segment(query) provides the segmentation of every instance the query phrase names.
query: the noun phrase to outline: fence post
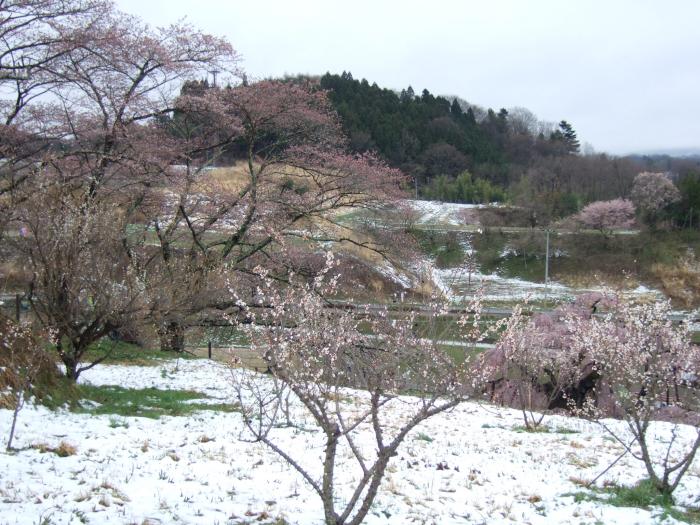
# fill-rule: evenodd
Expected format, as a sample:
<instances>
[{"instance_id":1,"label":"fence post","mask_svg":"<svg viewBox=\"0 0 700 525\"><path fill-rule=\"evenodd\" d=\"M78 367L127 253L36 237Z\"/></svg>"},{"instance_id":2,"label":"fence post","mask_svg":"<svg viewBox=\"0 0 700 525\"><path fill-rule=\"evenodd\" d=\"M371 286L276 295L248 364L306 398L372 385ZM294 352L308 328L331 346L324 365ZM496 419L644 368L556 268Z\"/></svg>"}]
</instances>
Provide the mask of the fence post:
<instances>
[{"instance_id":1,"label":"fence post","mask_svg":"<svg viewBox=\"0 0 700 525\"><path fill-rule=\"evenodd\" d=\"M212 344L210 339L208 342L208 358L211 359L212 357Z\"/></svg>"}]
</instances>

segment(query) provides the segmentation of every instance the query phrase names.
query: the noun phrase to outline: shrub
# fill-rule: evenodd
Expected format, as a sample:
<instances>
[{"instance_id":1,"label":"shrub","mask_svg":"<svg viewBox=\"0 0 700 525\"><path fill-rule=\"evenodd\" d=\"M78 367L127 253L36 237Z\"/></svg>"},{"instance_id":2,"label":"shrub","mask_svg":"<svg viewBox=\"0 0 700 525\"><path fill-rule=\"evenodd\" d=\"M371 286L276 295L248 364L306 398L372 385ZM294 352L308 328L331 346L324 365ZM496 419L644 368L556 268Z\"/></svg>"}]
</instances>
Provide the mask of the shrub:
<instances>
[{"instance_id":1,"label":"shrub","mask_svg":"<svg viewBox=\"0 0 700 525\"><path fill-rule=\"evenodd\" d=\"M417 314L392 319L387 311L358 313L342 309L329 309L321 296L332 292L335 282L323 283L323 271L313 284L292 286L279 293L267 287L268 311L258 314L258 321L267 328L251 330L252 345L263 353L269 366L270 377L242 370L232 373L250 438L268 446L300 474L323 501L325 523L330 525L361 524L370 509L390 461L411 430L430 417L454 407L465 398L468 390L468 364L456 365L435 340L416 334ZM287 423L312 422L321 432L323 453L315 470L303 451L279 446L275 430L283 416ZM462 317L460 325L466 338L472 342L481 336L478 320L481 305L477 302L465 311L476 312ZM350 487L337 485L336 473L353 467L357 475ZM438 305L433 312L420 311L420 316L434 322L447 310ZM293 394L291 411L288 392Z\"/></svg>"},{"instance_id":2,"label":"shrub","mask_svg":"<svg viewBox=\"0 0 700 525\"><path fill-rule=\"evenodd\" d=\"M571 318L567 323L570 334L569 342L572 352L590 353L605 384L615 408L620 412L632 437L631 442L603 422L601 409L589 403L584 409L584 413L597 420L636 458L644 463L651 483L662 494L671 495L692 463L700 444L700 422L696 415L700 402L700 390L698 383L700 352L697 346L691 344L688 324L674 325L669 319L671 308L669 301L641 305L620 301L618 306L603 318L594 317L586 320ZM679 424L673 426L660 455L651 445L650 422L665 416L694 423L694 437L684 436Z\"/></svg>"},{"instance_id":3,"label":"shrub","mask_svg":"<svg viewBox=\"0 0 700 525\"><path fill-rule=\"evenodd\" d=\"M59 374L54 362L44 348L41 341L37 339L28 325L18 323L0 315L0 405L14 411L6 449L11 450L18 416L27 397L35 393L41 394L44 388L53 384Z\"/></svg>"}]
</instances>

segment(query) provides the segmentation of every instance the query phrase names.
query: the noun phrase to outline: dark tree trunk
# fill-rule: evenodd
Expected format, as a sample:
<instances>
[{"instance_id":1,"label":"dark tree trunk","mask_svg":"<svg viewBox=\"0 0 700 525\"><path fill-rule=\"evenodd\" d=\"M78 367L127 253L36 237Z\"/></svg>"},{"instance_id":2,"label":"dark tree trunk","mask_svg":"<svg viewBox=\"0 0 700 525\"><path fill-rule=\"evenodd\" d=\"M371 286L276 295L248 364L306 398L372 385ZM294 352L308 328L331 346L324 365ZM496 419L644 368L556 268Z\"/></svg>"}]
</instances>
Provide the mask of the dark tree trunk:
<instances>
[{"instance_id":1,"label":"dark tree trunk","mask_svg":"<svg viewBox=\"0 0 700 525\"><path fill-rule=\"evenodd\" d=\"M80 373L78 369L79 361L69 356L62 357L62 360L66 369L66 378L73 382L77 382Z\"/></svg>"},{"instance_id":2,"label":"dark tree trunk","mask_svg":"<svg viewBox=\"0 0 700 525\"><path fill-rule=\"evenodd\" d=\"M175 352L182 353L185 349L185 328L183 324L177 321L170 320L163 323L158 331L161 351Z\"/></svg>"}]
</instances>

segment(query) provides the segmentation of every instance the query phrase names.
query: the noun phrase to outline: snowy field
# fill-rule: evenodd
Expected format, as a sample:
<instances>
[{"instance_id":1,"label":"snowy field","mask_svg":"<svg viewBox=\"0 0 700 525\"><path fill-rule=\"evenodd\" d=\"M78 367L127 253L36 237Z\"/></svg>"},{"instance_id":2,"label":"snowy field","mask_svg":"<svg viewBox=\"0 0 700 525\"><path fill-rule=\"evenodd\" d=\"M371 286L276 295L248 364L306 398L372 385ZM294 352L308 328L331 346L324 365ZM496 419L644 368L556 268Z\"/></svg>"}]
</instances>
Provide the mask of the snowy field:
<instances>
[{"instance_id":1,"label":"snowy field","mask_svg":"<svg viewBox=\"0 0 700 525\"><path fill-rule=\"evenodd\" d=\"M508 278L495 274L483 274L476 270L470 274L464 268L448 269L441 269L433 267L431 273L433 280L441 291L452 300L458 300L465 297L473 297L479 292L486 301L522 302L526 301L547 300L553 303L559 303L571 301L578 295L589 292L610 293L610 289L602 287L573 288L551 280L547 285L515 278ZM665 298L662 292L641 285L636 288L622 292L621 296L643 300L659 301Z\"/></svg>"},{"instance_id":2,"label":"snowy field","mask_svg":"<svg viewBox=\"0 0 700 525\"><path fill-rule=\"evenodd\" d=\"M405 200L407 204L421 215L418 221L420 224L431 225L440 225L465 226L465 220L464 214L466 210L480 209L499 206L496 204L468 204L450 203L435 201L413 200Z\"/></svg>"},{"instance_id":3,"label":"snowy field","mask_svg":"<svg viewBox=\"0 0 700 525\"><path fill-rule=\"evenodd\" d=\"M21 413L15 445L23 450L15 454L0 453L0 524L170 524L285 523L315 524L323 522L321 501L285 463L262 445L240 441L245 434L239 413L201 412L189 417L163 417L159 420L85 415L28 407ZM659 509L620 508L591 501L576 502L573 494L583 492L579 482L595 479L622 451L595 423L557 416L546 419L550 433L519 433L520 417L518 411L465 402L456 409L427 421L410 434L391 464L366 523L583 524L630 524L677 523L671 518L662 520ZM213 397L212 402L231 401L230 371L219 364L202 359L151 367L100 366L86 373L84 379L95 384L198 390ZM280 428L273 431L279 443L301 457L304 464L320 466L323 438L307 423L300 428ZM643 465L626 456L597 482L631 485L644 477ZM680 503L697 506L700 489L700 464L697 459L675 496ZM76 454L66 457L28 447L42 443L55 448L63 441L75 447ZM340 487L348 490L356 473L351 467L338 469ZM0 426L5 438L12 414L0 409ZM659 443L669 438L669 425L656 425ZM687 439L693 430L685 427L682 433Z\"/></svg>"}]
</instances>

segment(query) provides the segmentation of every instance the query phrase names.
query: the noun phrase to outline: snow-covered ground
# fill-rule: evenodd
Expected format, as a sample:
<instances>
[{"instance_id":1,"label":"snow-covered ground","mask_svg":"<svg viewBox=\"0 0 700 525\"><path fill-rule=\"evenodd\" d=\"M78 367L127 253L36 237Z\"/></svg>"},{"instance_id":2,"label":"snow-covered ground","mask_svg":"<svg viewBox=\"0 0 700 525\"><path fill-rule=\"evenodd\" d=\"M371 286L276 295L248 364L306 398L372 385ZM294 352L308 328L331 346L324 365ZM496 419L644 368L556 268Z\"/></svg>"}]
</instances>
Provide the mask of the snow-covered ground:
<instances>
[{"instance_id":1,"label":"snow-covered ground","mask_svg":"<svg viewBox=\"0 0 700 525\"><path fill-rule=\"evenodd\" d=\"M496 206L496 204L492 204L484 205L451 203L447 203L436 201L412 200L404 201L412 208L421 214L418 222L422 224L449 225L465 225L465 220L464 215L465 210L480 208L484 208Z\"/></svg>"},{"instance_id":2,"label":"snow-covered ground","mask_svg":"<svg viewBox=\"0 0 700 525\"><path fill-rule=\"evenodd\" d=\"M240 413L201 412L189 417L163 417L159 420L85 415L28 407L21 414L15 445L23 450L15 454L0 453L0 524L75 523L179 523L208 524L271 522L280 517L291 523L322 524L322 502L287 464L262 445L240 441L244 433ZM366 523L532 523L623 524L660 523L659 511L608 506L594 501L575 502L572 494L582 491L575 480L592 480L620 454L621 448L593 423L565 417L549 417L550 433L519 433L514 428L521 423L518 411L465 402L458 408L429 420L409 435L391 464ZM98 384L199 390L221 400L231 400L230 371L218 363L196 360L151 367L99 366L85 374L85 380ZM320 465L323 437L307 425L304 429L280 428L273 431L279 443L309 465ZM642 465L627 456L598 481L631 484L645 477ZM679 502L696 505L700 490L700 466L696 461L676 495ZM27 447L42 443L55 447L62 441L76 447L76 455L65 457ZM349 488L356 473L350 467L337 469L340 487ZM7 432L11 415L8 410L0 410L0 428ZM657 424L659 440L669 439L669 425Z\"/></svg>"},{"instance_id":3,"label":"snow-covered ground","mask_svg":"<svg viewBox=\"0 0 700 525\"><path fill-rule=\"evenodd\" d=\"M471 297L481 290L485 301L503 301L546 300L556 303L572 300L575 296L588 292L596 291L601 292L606 291L605 287L593 288L574 288L552 281L547 285L515 278L508 278L493 274L483 274L476 270L470 273L466 268L446 269L432 268L432 279L443 293L454 301L464 297ZM648 288L643 285L626 291L622 294L631 297L653 300L663 300L664 296L660 291Z\"/></svg>"}]
</instances>

